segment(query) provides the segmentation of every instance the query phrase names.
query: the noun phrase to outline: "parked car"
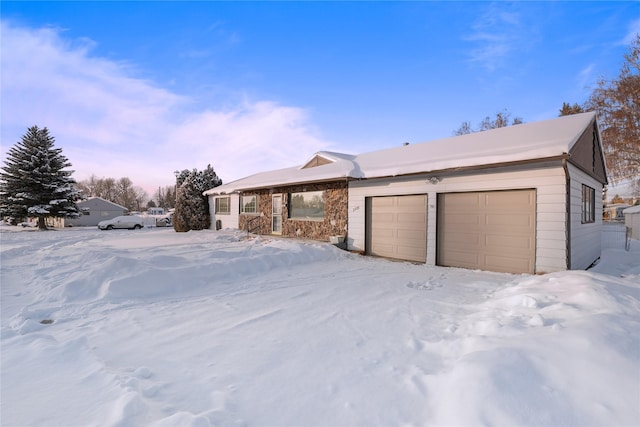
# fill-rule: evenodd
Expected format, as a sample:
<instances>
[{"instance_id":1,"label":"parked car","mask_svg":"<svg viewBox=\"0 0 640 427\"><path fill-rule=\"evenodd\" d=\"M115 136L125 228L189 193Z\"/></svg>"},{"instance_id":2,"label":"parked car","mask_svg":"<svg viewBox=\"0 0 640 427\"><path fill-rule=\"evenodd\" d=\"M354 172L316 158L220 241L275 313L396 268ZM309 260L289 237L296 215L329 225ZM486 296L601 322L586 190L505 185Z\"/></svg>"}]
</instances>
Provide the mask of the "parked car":
<instances>
[{"instance_id":1,"label":"parked car","mask_svg":"<svg viewBox=\"0 0 640 427\"><path fill-rule=\"evenodd\" d=\"M162 217L164 218L157 218L156 221L156 226L159 227L166 227L171 226L171 219L166 217Z\"/></svg>"},{"instance_id":2,"label":"parked car","mask_svg":"<svg viewBox=\"0 0 640 427\"><path fill-rule=\"evenodd\" d=\"M98 228L102 230L121 229L140 229L144 227L144 221L141 217L134 215L128 215L126 216L119 216L109 220L102 221L98 223Z\"/></svg>"}]
</instances>

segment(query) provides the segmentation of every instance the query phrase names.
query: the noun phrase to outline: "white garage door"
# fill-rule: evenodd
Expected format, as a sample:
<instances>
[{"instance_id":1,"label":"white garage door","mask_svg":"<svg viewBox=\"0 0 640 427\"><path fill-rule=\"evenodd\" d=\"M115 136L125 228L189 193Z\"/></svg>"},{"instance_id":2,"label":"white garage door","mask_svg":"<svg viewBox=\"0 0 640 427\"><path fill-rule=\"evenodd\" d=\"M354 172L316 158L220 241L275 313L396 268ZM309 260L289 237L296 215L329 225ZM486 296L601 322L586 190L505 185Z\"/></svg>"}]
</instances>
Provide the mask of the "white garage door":
<instances>
[{"instance_id":1,"label":"white garage door","mask_svg":"<svg viewBox=\"0 0 640 427\"><path fill-rule=\"evenodd\" d=\"M438 194L437 241L437 265L515 273L534 273L535 265L535 213L536 209L535 190L516 190L512 191L500 191Z\"/></svg>"},{"instance_id":2,"label":"white garage door","mask_svg":"<svg viewBox=\"0 0 640 427\"><path fill-rule=\"evenodd\" d=\"M426 262L427 208L427 195L412 195L405 196L374 197L367 199L368 231L368 254L411 261Z\"/></svg>"}]
</instances>

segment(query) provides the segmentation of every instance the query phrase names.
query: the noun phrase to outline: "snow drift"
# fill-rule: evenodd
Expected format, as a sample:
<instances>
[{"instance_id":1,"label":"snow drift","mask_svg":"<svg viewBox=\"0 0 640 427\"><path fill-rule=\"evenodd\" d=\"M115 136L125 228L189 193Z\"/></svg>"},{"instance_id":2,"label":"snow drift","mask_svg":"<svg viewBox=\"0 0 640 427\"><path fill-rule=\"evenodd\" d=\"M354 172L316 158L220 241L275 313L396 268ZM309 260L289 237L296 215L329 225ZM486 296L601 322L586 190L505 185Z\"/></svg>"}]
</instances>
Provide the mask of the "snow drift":
<instances>
[{"instance_id":1,"label":"snow drift","mask_svg":"<svg viewBox=\"0 0 640 427\"><path fill-rule=\"evenodd\" d=\"M468 425L640 425L640 242L634 241L630 253L618 248L607 249L600 263L591 271L572 271L539 276L515 275L435 267L356 256L326 244L281 239L251 238L234 231L176 233L168 229L102 232L93 229L40 232L1 227L2 314L1 419L3 426L140 426L277 426Z\"/></svg>"}]
</instances>

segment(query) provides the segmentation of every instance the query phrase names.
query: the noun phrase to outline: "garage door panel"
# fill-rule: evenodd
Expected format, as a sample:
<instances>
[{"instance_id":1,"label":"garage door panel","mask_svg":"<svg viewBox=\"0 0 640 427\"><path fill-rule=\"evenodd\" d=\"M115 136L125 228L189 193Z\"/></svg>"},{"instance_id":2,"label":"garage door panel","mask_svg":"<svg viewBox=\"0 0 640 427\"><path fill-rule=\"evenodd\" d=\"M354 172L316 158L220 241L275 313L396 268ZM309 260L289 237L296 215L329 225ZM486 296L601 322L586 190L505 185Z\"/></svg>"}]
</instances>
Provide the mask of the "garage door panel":
<instances>
[{"instance_id":1,"label":"garage door panel","mask_svg":"<svg viewBox=\"0 0 640 427\"><path fill-rule=\"evenodd\" d=\"M386 224L394 222L394 217L393 213L392 213L377 212L373 214L373 218L374 224Z\"/></svg>"},{"instance_id":2,"label":"garage door panel","mask_svg":"<svg viewBox=\"0 0 640 427\"><path fill-rule=\"evenodd\" d=\"M480 193L449 193L450 195L448 201L451 207L455 208L472 206L476 206L480 205Z\"/></svg>"},{"instance_id":3,"label":"garage door panel","mask_svg":"<svg viewBox=\"0 0 640 427\"><path fill-rule=\"evenodd\" d=\"M447 193L438 195L437 264L442 265L506 272L534 272L536 219L535 214L535 190L514 190L508 191L465 193Z\"/></svg>"},{"instance_id":4,"label":"garage door panel","mask_svg":"<svg viewBox=\"0 0 640 427\"><path fill-rule=\"evenodd\" d=\"M370 220L369 251L372 255L422 262L426 262L426 251L427 229L426 225L427 199L426 195L410 196L371 197L369 216Z\"/></svg>"},{"instance_id":5,"label":"garage door panel","mask_svg":"<svg viewBox=\"0 0 640 427\"><path fill-rule=\"evenodd\" d=\"M421 244L426 241L426 231L406 229L407 230L397 229L397 235L398 239L409 242L416 241Z\"/></svg>"},{"instance_id":6,"label":"garage door panel","mask_svg":"<svg viewBox=\"0 0 640 427\"><path fill-rule=\"evenodd\" d=\"M423 224L425 216L425 212L411 213L398 213L396 219L397 222L402 223Z\"/></svg>"},{"instance_id":7,"label":"garage door panel","mask_svg":"<svg viewBox=\"0 0 640 427\"><path fill-rule=\"evenodd\" d=\"M535 199L532 193L525 191L496 191L494 192L489 192L483 193L486 206L490 207L492 209L501 209L499 208L511 209L514 207L530 206L534 204Z\"/></svg>"},{"instance_id":8,"label":"garage door panel","mask_svg":"<svg viewBox=\"0 0 640 427\"><path fill-rule=\"evenodd\" d=\"M374 198L372 199L372 203L373 207L377 208L390 207L395 205L395 201L390 198L382 197L378 198Z\"/></svg>"},{"instance_id":9,"label":"garage door panel","mask_svg":"<svg viewBox=\"0 0 640 427\"><path fill-rule=\"evenodd\" d=\"M375 231L376 235L381 237L382 238L393 238L395 235L395 230L390 228L377 228L373 230Z\"/></svg>"},{"instance_id":10,"label":"garage door panel","mask_svg":"<svg viewBox=\"0 0 640 427\"><path fill-rule=\"evenodd\" d=\"M485 215L485 224L490 225L498 226L503 228L510 227L514 229L513 231L517 231L519 228L528 231L534 227L533 217L534 216L520 213L515 213L513 214L509 214ZM509 232L513 230L505 230L505 232Z\"/></svg>"},{"instance_id":11,"label":"garage door panel","mask_svg":"<svg viewBox=\"0 0 640 427\"><path fill-rule=\"evenodd\" d=\"M489 253L492 252L504 252L503 248L508 248L512 251L520 248L525 254L531 251L534 246L534 240L526 236L515 236L493 235L485 235L485 251Z\"/></svg>"},{"instance_id":12,"label":"garage door panel","mask_svg":"<svg viewBox=\"0 0 640 427\"><path fill-rule=\"evenodd\" d=\"M446 254L445 265L467 268L477 268L477 266L480 262L479 260L479 256L477 252L465 252L451 251Z\"/></svg>"},{"instance_id":13,"label":"garage door panel","mask_svg":"<svg viewBox=\"0 0 640 427\"><path fill-rule=\"evenodd\" d=\"M449 232L447 236L450 242L455 243L457 246L464 247L464 245L476 247L480 244L480 235L481 234L477 233L450 232Z\"/></svg>"},{"instance_id":14,"label":"garage door panel","mask_svg":"<svg viewBox=\"0 0 640 427\"><path fill-rule=\"evenodd\" d=\"M524 259L516 257L494 256L485 256L484 262L488 269L492 271L508 273L520 273L533 268L532 262Z\"/></svg>"},{"instance_id":15,"label":"garage door panel","mask_svg":"<svg viewBox=\"0 0 640 427\"><path fill-rule=\"evenodd\" d=\"M396 205L406 210L422 211L425 206L426 208L426 197L422 195L417 196L401 196L396 198Z\"/></svg>"},{"instance_id":16,"label":"garage door panel","mask_svg":"<svg viewBox=\"0 0 640 427\"><path fill-rule=\"evenodd\" d=\"M451 222L452 224L456 224L456 228L462 225L477 225L482 222L482 218L480 215L472 213L465 214L463 213L454 213L447 218L447 222Z\"/></svg>"},{"instance_id":17,"label":"garage door panel","mask_svg":"<svg viewBox=\"0 0 640 427\"><path fill-rule=\"evenodd\" d=\"M426 248L420 247L420 248L412 246L398 246L397 253L397 258L409 260L414 261L423 261L423 259L426 259Z\"/></svg>"}]
</instances>

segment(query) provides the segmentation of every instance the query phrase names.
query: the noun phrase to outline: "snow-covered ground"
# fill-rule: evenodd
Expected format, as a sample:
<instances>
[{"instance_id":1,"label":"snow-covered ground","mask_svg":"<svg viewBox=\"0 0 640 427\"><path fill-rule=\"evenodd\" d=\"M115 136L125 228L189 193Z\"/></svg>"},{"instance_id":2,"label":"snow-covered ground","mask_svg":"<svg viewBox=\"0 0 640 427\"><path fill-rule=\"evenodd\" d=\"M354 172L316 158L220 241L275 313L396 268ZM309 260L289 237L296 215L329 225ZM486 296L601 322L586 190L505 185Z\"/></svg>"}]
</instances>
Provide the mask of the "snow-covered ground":
<instances>
[{"instance_id":1,"label":"snow-covered ground","mask_svg":"<svg viewBox=\"0 0 640 427\"><path fill-rule=\"evenodd\" d=\"M183 233L161 228L104 232L93 228L42 232L1 226L1 426L371 426L476 425L495 426L640 425L640 242L635 240L629 253L617 239L593 270L529 276L435 267L365 257L341 251L328 244L266 238L246 239L244 233L207 231Z\"/></svg>"}]
</instances>

